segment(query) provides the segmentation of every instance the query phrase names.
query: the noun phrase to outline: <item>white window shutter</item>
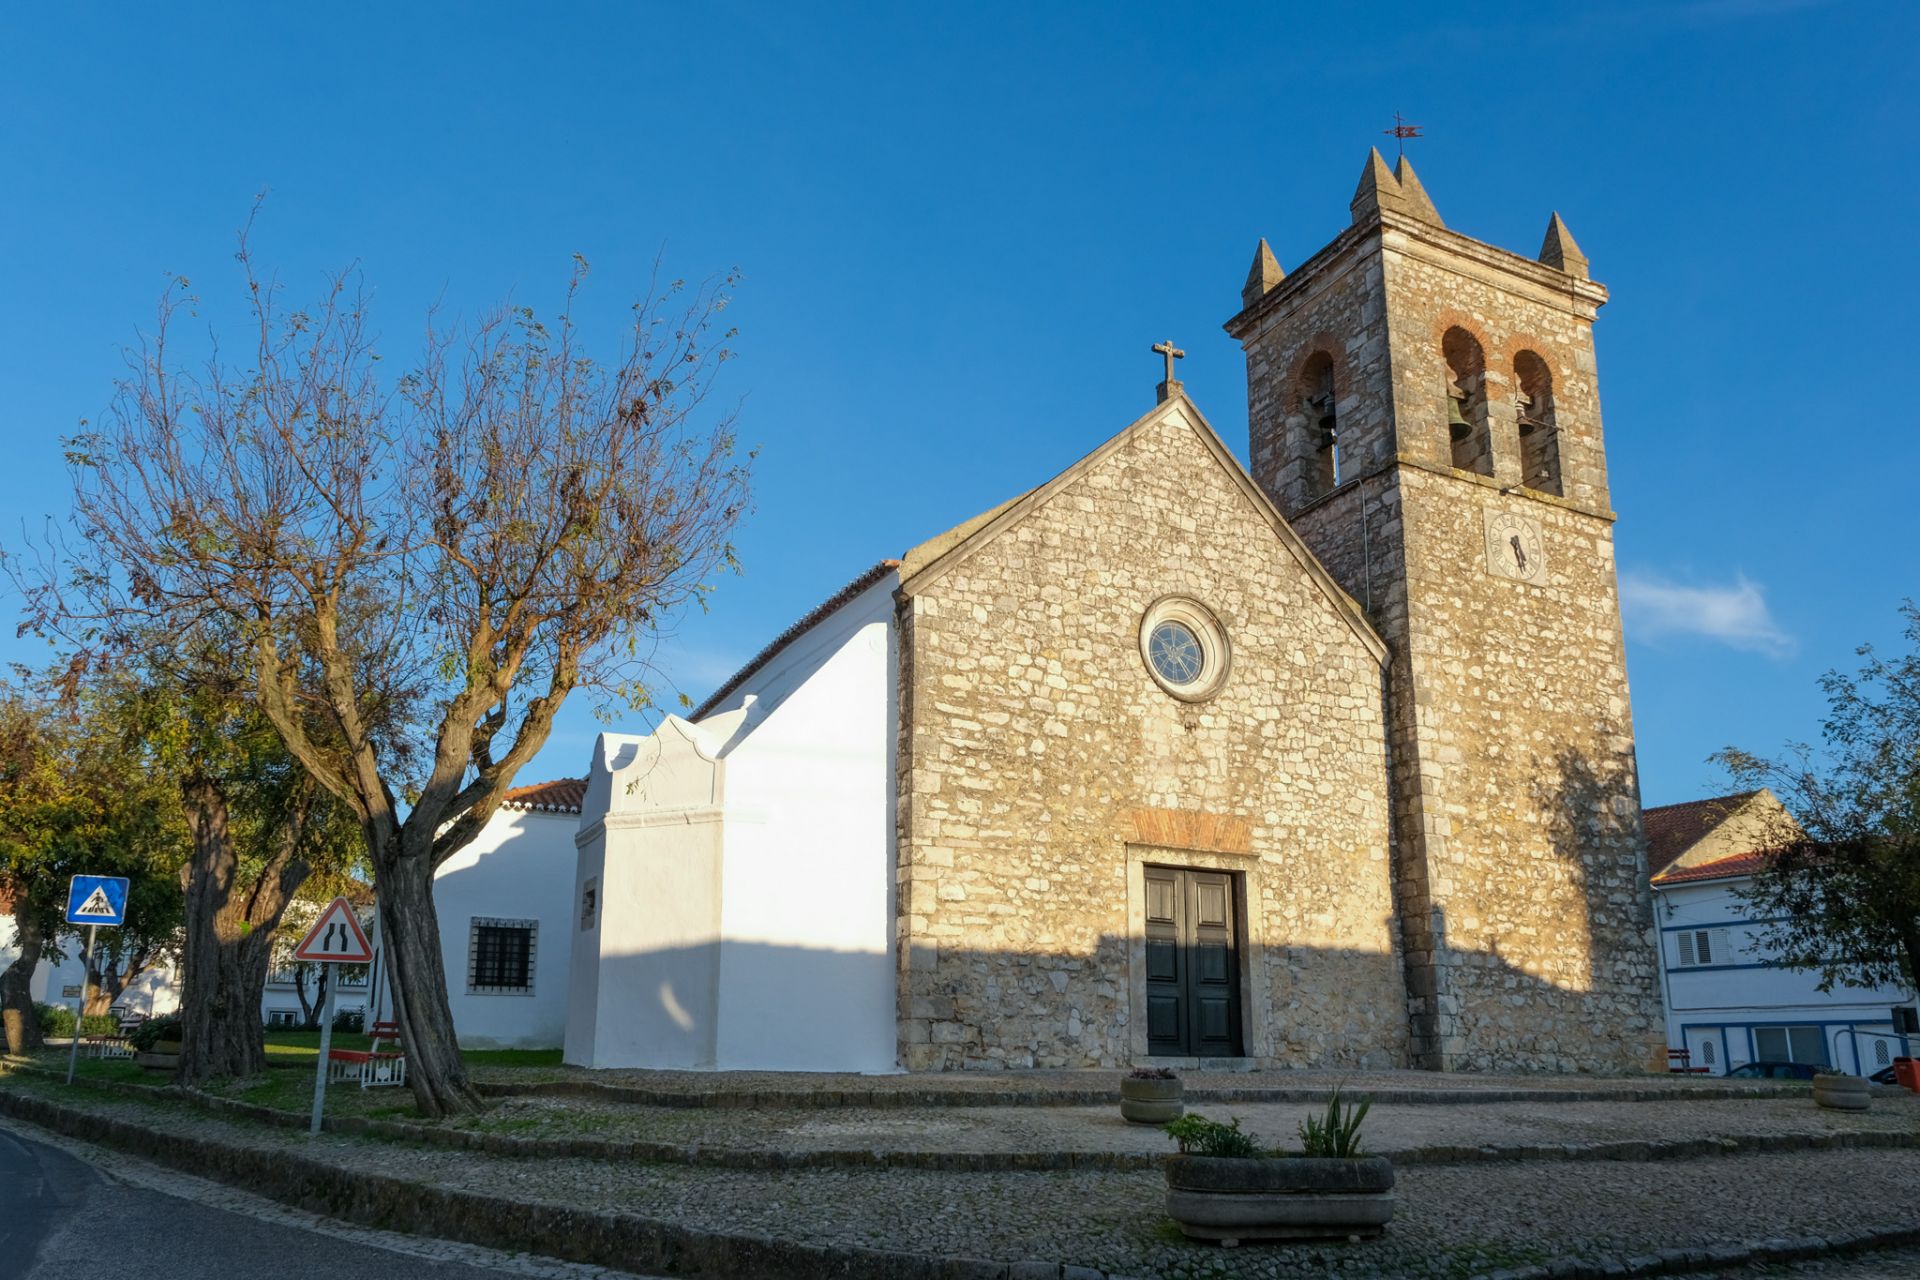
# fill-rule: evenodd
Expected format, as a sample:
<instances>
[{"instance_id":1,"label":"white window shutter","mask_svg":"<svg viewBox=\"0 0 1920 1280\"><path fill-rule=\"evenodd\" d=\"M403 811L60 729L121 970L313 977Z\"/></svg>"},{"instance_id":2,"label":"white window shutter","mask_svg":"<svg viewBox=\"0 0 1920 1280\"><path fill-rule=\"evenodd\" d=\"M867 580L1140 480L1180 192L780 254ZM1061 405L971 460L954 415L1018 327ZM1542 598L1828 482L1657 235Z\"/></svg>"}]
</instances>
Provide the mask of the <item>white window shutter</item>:
<instances>
[{"instance_id":1,"label":"white window shutter","mask_svg":"<svg viewBox=\"0 0 1920 1280\"><path fill-rule=\"evenodd\" d=\"M1718 959L1718 963L1725 964L1732 963L1734 958L1729 942L1727 930L1723 928L1712 930L1712 952Z\"/></svg>"},{"instance_id":2,"label":"white window shutter","mask_svg":"<svg viewBox=\"0 0 1920 1280\"><path fill-rule=\"evenodd\" d=\"M1679 964L1683 967L1689 967L1696 964L1694 949L1694 933L1687 931L1677 934L1679 958Z\"/></svg>"}]
</instances>

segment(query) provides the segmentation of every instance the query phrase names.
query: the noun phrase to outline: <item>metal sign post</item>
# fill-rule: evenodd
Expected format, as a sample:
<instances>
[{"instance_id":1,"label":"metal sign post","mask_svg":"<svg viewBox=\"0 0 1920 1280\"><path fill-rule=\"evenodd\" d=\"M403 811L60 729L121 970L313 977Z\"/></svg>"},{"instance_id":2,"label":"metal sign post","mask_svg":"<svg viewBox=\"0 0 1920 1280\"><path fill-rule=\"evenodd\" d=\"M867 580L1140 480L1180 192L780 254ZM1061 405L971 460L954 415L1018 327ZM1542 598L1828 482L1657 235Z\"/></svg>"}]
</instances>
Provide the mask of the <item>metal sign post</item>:
<instances>
[{"instance_id":1,"label":"metal sign post","mask_svg":"<svg viewBox=\"0 0 1920 1280\"><path fill-rule=\"evenodd\" d=\"M70 1047L69 1063L65 1082L70 1085L73 1081L76 1069L78 1048L81 1040L85 1003L86 978L91 975L98 925L89 925L87 948L83 955L83 979L80 996L75 1005L75 1021Z\"/></svg>"},{"instance_id":2,"label":"metal sign post","mask_svg":"<svg viewBox=\"0 0 1920 1280\"><path fill-rule=\"evenodd\" d=\"M321 1024L321 1037L319 1045L309 1131L310 1136L320 1134L322 1124L338 975L338 964L327 963L322 970L326 987Z\"/></svg>"},{"instance_id":3,"label":"metal sign post","mask_svg":"<svg viewBox=\"0 0 1920 1280\"><path fill-rule=\"evenodd\" d=\"M75 1016L66 1081L70 1085L74 1079L84 1016L87 981L97 954L97 928L103 926L120 928L124 923L130 881L124 877L81 874L71 877L68 901L64 918L67 924L88 925L88 941L83 957L83 978L75 1008Z\"/></svg>"},{"instance_id":4,"label":"metal sign post","mask_svg":"<svg viewBox=\"0 0 1920 1280\"><path fill-rule=\"evenodd\" d=\"M344 897L336 897L321 913L306 935L293 951L293 958L299 961L324 965L323 978L326 986L309 1132L310 1136L319 1134L322 1128L324 1106L340 963L364 964L372 962L373 951L350 904Z\"/></svg>"}]
</instances>

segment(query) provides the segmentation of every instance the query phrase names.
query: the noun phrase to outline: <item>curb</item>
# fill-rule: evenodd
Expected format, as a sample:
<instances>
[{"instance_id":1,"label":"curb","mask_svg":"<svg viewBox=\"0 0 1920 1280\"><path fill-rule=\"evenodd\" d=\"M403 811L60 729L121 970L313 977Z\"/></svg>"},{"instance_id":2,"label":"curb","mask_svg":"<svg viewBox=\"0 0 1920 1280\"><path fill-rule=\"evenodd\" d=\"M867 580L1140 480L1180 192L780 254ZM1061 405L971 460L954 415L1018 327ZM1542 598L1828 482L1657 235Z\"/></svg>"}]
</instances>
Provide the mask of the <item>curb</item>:
<instances>
[{"instance_id":1,"label":"curb","mask_svg":"<svg viewBox=\"0 0 1920 1280\"><path fill-rule=\"evenodd\" d=\"M391 1140L526 1159L580 1158L769 1172L811 1169L893 1169L964 1173L993 1172L1132 1172L1161 1168L1171 1153L1056 1151L962 1152L826 1149L787 1151L595 1138L518 1137L353 1116L323 1118L325 1132ZM1877 1131L1789 1133L1675 1140L1627 1140L1590 1143L1462 1146L1441 1144L1377 1152L1402 1167L1538 1161L1605 1161L1652 1162L1721 1156L1857 1149L1920 1149L1920 1132ZM305 1129L305 1116L172 1085L144 1085L121 1081L88 1081L85 1087L129 1097L160 1097L184 1101L215 1115L232 1115L284 1129Z\"/></svg>"},{"instance_id":2,"label":"curb","mask_svg":"<svg viewBox=\"0 0 1920 1280\"><path fill-rule=\"evenodd\" d=\"M978 1089L686 1090L574 1080L513 1082L475 1079L474 1087L485 1096L575 1097L590 1100L679 1109L789 1109L859 1107L868 1109L1097 1106L1117 1103L1119 1089L1027 1090L990 1091ZM1374 1089L1366 1092L1379 1105L1454 1105L1520 1103L1712 1101L1805 1097L1810 1091L1792 1086L1727 1084L1666 1088L1578 1089ZM1194 1087L1190 1084L1184 1096L1189 1105L1232 1103L1300 1103L1325 1105L1335 1087Z\"/></svg>"},{"instance_id":3,"label":"curb","mask_svg":"<svg viewBox=\"0 0 1920 1280\"><path fill-rule=\"evenodd\" d=\"M816 1246L755 1235L724 1235L635 1215L600 1213L551 1204L511 1201L364 1172L349 1172L294 1152L261 1151L147 1128L0 1089L0 1114L132 1154L176 1170L240 1187L277 1201L348 1222L603 1266L695 1277L777 1274L792 1280L1127 1280L1120 1274L1063 1264L932 1257L849 1246ZM1920 1244L1920 1225L1823 1237L1783 1238L1712 1248L1678 1249L1608 1260L1565 1258L1525 1268L1484 1273L1475 1280L1609 1280L1613 1277L1686 1274L1763 1262L1811 1260Z\"/></svg>"}]
</instances>

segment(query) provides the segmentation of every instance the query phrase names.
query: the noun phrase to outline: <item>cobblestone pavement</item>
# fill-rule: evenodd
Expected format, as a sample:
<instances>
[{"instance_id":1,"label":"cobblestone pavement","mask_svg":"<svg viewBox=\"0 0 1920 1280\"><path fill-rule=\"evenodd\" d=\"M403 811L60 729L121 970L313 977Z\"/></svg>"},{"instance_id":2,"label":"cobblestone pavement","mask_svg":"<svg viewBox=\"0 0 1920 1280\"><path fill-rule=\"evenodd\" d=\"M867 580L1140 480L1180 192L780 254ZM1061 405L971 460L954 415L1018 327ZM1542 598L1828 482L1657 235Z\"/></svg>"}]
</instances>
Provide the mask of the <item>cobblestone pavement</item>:
<instances>
[{"instance_id":1,"label":"cobblestone pavement","mask_svg":"<svg viewBox=\"0 0 1920 1280\"><path fill-rule=\"evenodd\" d=\"M1116 1103L1097 1107L1012 1107L776 1109L665 1108L575 1099L511 1098L464 1126L525 1137L597 1137L760 1150L817 1151L1061 1152L1167 1154L1171 1143L1157 1127L1129 1124L1120 1118ZM1887 1131L1920 1135L1920 1095L1890 1090L1865 1114L1818 1109L1808 1096L1775 1099L1641 1102L1541 1102L1461 1105L1380 1104L1369 1111L1365 1131L1370 1148L1385 1155L1430 1146L1521 1146L1672 1139L1677 1136L1721 1138ZM1299 1103L1201 1103L1189 1108L1217 1120L1236 1119L1266 1145L1291 1147L1308 1105Z\"/></svg>"},{"instance_id":2,"label":"cobblestone pavement","mask_svg":"<svg viewBox=\"0 0 1920 1280\"><path fill-rule=\"evenodd\" d=\"M721 1232L754 1232L814 1243L878 1247L932 1255L1071 1263L1131 1277L1247 1277L1313 1275L1463 1277L1569 1255L1612 1259L1681 1245L1702 1247L1910 1226L1920 1217L1911 1189L1914 1152L1850 1150L1717 1157L1708 1160L1409 1167L1399 1174L1399 1212L1386 1238L1364 1244L1218 1250L1181 1241L1162 1215L1164 1185L1157 1172L949 1173L919 1170L816 1170L757 1172L581 1159L520 1159L331 1136L313 1140L205 1115L177 1104L66 1094L64 1099L145 1124L266 1149L299 1150L347 1167L509 1198L639 1214ZM1696 1108L1656 1107L1681 1135L1692 1117L1771 1105L1722 1101ZM44 1096L63 1096L51 1086L33 1085Z\"/></svg>"},{"instance_id":3,"label":"cobblestone pavement","mask_svg":"<svg viewBox=\"0 0 1920 1280\"><path fill-rule=\"evenodd\" d=\"M1920 1274L1920 1249L1901 1249L1854 1256L1788 1264L1764 1264L1713 1273L1712 1280L1789 1280L1800 1277L1818 1277L1822 1280L1911 1280Z\"/></svg>"}]
</instances>

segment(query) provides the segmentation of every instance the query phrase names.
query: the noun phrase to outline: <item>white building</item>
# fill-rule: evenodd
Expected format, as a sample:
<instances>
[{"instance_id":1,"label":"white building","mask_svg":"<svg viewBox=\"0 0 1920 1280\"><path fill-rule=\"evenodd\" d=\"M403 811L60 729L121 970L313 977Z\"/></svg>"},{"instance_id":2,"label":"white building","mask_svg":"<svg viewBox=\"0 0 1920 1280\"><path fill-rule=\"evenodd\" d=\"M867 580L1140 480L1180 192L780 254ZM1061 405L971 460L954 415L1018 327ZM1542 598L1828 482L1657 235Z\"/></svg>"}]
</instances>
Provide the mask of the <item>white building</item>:
<instances>
[{"instance_id":1,"label":"white building","mask_svg":"<svg viewBox=\"0 0 1920 1280\"><path fill-rule=\"evenodd\" d=\"M467 1048L557 1048L566 1036L577 853L575 843L585 782L565 779L515 788L478 836L436 870L434 890L451 1011L460 1044Z\"/></svg>"},{"instance_id":2,"label":"white building","mask_svg":"<svg viewBox=\"0 0 1920 1280\"><path fill-rule=\"evenodd\" d=\"M1913 991L1840 987L1821 993L1818 973L1785 968L1759 941L1766 921L1751 919L1739 893L1762 864L1770 832L1791 820L1776 797L1764 790L1650 809L1644 812L1670 1046L1688 1050L1691 1065L1717 1075L1748 1061L1790 1061L1822 1065L1857 1074L1873 1074L1897 1057L1920 1051L1920 1037L1900 1032L1916 1002Z\"/></svg>"},{"instance_id":3,"label":"white building","mask_svg":"<svg viewBox=\"0 0 1920 1280\"><path fill-rule=\"evenodd\" d=\"M709 701L732 708L692 723L670 716L649 736L600 735L582 806L574 896L573 989L566 1024L565 1061L578 1065L677 1068L896 1071L893 879L895 712L893 595L900 565L884 561L793 626Z\"/></svg>"}]
</instances>

